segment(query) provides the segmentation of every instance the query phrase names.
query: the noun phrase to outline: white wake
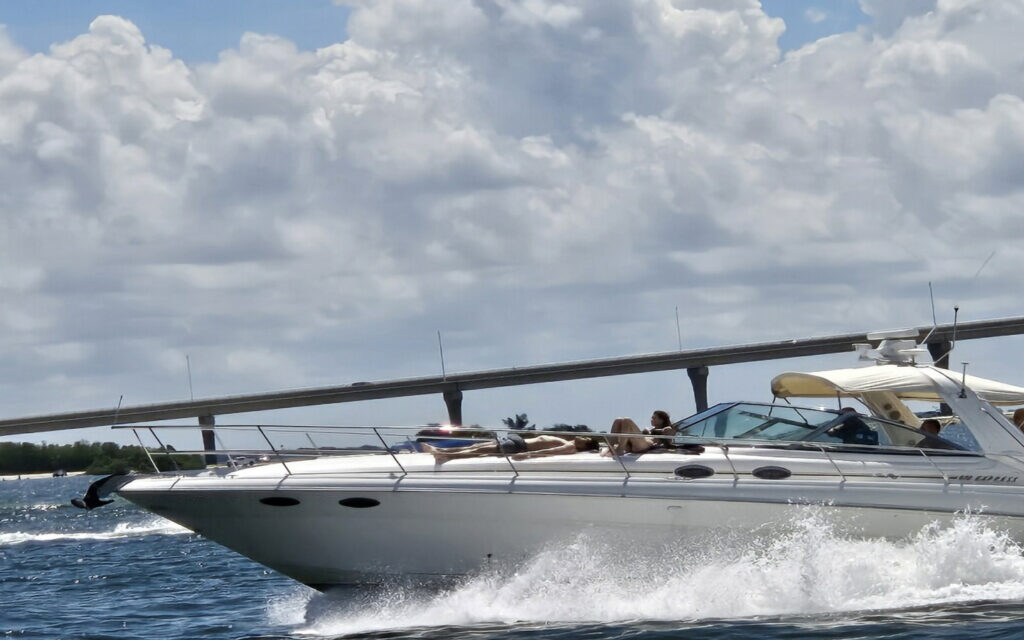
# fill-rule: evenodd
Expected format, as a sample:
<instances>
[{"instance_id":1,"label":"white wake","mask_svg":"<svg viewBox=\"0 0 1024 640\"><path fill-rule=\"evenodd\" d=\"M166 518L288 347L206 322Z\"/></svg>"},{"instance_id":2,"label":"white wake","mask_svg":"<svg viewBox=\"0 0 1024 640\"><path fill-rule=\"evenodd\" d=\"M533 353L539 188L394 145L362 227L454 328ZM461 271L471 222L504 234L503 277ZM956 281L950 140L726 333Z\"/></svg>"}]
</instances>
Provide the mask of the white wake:
<instances>
[{"instance_id":1,"label":"white wake","mask_svg":"<svg viewBox=\"0 0 1024 640\"><path fill-rule=\"evenodd\" d=\"M126 523L118 523L113 530L97 531L81 531L77 532L65 531L41 532L0 532L0 547L12 546L29 542L100 540L108 540L144 536L156 534L167 535L176 535L192 533L187 529L164 518L155 517L144 522L132 524Z\"/></svg>"},{"instance_id":2,"label":"white wake","mask_svg":"<svg viewBox=\"0 0 1024 640\"><path fill-rule=\"evenodd\" d=\"M581 535L569 544L543 551L510 576L482 575L444 592L428 594L395 590L358 602L331 602L329 597L302 589L268 604L270 621L295 628L302 635L337 636L408 628L492 624L555 624L628 622L634 620L683 621L902 609L962 602L1024 599L1024 559L1021 548L1006 536L982 526L978 518L964 517L948 528L928 527L907 541L861 540L838 536L822 519L810 515L796 523L792 530L773 539L764 536L683 542L671 552L639 555L633 550Z\"/></svg>"}]
</instances>

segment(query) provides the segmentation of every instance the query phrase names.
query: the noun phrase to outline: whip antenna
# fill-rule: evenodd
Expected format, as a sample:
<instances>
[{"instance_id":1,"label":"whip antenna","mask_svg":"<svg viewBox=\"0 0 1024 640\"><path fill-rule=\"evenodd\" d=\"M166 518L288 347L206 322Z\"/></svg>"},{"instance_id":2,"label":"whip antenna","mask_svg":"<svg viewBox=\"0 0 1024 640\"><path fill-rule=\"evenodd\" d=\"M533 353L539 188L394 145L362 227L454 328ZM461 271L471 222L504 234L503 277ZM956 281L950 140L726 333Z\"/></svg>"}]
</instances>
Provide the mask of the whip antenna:
<instances>
[{"instance_id":1,"label":"whip antenna","mask_svg":"<svg viewBox=\"0 0 1024 640\"><path fill-rule=\"evenodd\" d=\"M441 365L442 373L442 379L446 379L445 363L444 362L443 346L441 337L441 333L438 329L437 333L439 349Z\"/></svg>"},{"instance_id":2,"label":"whip antenna","mask_svg":"<svg viewBox=\"0 0 1024 640\"><path fill-rule=\"evenodd\" d=\"M957 332L958 324L958 317L959 307L957 304L954 308L954 320L953 324L950 351L955 348Z\"/></svg>"},{"instance_id":3,"label":"whip antenna","mask_svg":"<svg viewBox=\"0 0 1024 640\"><path fill-rule=\"evenodd\" d=\"M923 344L927 344L929 339L935 331L937 327L937 322L932 284L929 280L928 285L933 322L932 328L921 342Z\"/></svg>"},{"instance_id":4,"label":"whip antenna","mask_svg":"<svg viewBox=\"0 0 1024 640\"><path fill-rule=\"evenodd\" d=\"M675 315L677 334L678 343L678 347L680 352L682 351L682 347L680 326L678 305L676 305L675 310Z\"/></svg>"},{"instance_id":5,"label":"whip antenna","mask_svg":"<svg viewBox=\"0 0 1024 640\"><path fill-rule=\"evenodd\" d=\"M123 394L121 394L116 408L115 409L112 425L116 425L118 420L119 412L122 404L123 398Z\"/></svg>"}]
</instances>

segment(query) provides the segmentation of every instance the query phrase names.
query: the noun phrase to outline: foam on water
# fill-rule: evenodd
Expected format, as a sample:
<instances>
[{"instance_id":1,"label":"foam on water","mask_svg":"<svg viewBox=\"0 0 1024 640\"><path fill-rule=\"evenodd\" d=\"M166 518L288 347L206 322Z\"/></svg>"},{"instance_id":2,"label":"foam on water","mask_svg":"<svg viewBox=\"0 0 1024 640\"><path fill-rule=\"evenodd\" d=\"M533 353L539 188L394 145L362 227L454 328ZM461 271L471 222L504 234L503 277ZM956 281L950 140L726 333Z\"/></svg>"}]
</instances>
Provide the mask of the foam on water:
<instances>
[{"instance_id":1,"label":"foam on water","mask_svg":"<svg viewBox=\"0 0 1024 640\"><path fill-rule=\"evenodd\" d=\"M33 532L6 532L0 533L0 547L12 546L28 542L71 541L94 540L107 540L152 535L176 535L192 533L187 529L164 518L155 517L139 523L118 523L112 530L98 531L82 531L78 532L68 531Z\"/></svg>"},{"instance_id":2,"label":"foam on water","mask_svg":"<svg viewBox=\"0 0 1024 640\"><path fill-rule=\"evenodd\" d=\"M333 636L422 627L523 623L530 624L616 623L637 620L685 621L905 609L939 604L1024 599L1024 558L1020 547L1003 534L986 528L979 517L964 516L947 529L932 525L905 541L863 540L838 536L822 517L809 512L776 538L734 536L684 541L671 553L640 554L621 545L611 545L590 534L538 554L512 575L484 574L443 592L426 593L397 589L352 603L331 602L330 596L299 590L267 606L271 621L286 626L301 625L295 632L305 635ZM296 613L305 611L306 619L300 622Z\"/></svg>"}]
</instances>

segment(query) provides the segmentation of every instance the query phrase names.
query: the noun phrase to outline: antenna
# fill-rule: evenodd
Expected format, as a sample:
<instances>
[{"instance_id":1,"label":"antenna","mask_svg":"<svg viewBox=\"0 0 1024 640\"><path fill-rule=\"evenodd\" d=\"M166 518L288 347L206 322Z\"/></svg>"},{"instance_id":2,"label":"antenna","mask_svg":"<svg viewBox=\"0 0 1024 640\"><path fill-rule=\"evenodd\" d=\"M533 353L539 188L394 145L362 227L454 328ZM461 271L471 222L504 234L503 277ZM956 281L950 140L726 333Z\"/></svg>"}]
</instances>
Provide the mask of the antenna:
<instances>
[{"instance_id":1,"label":"antenna","mask_svg":"<svg viewBox=\"0 0 1024 640\"><path fill-rule=\"evenodd\" d=\"M188 387L191 401L194 401L193 387L192 383L192 379L190 365L190 356L186 353L185 357L186 361L187 373Z\"/></svg>"},{"instance_id":2,"label":"antenna","mask_svg":"<svg viewBox=\"0 0 1024 640\"><path fill-rule=\"evenodd\" d=\"M677 334L678 342L678 346L680 353L682 350L681 333L680 329L679 314L679 310L677 304L675 307L675 315Z\"/></svg>"},{"instance_id":3,"label":"antenna","mask_svg":"<svg viewBox=\"0 0 1024 640\"><path fill-rule=\"evenodd\" d=\"M954 319L952 331L951 343L950 352L955 347L956 341L957 332L958 324L958 318L959 306L955 304L954 309Z\"/></svg>"},{"instance_id":4,"label":"antenna","mask_svg":"<svg viewBox=\"0 0 1024 640\"><path fill-rule=\"evenodd\" d=\"M123 394L121 394L116 408L114 414L112 425L116 425L118 420L119 412L122 404L123 398Z\"/></svg>"},{"instance_id":5,"label":"antenna","mask_svg":"<svg viewBox=\"0 0 1024 640\"><path fill-rule=\"evenodd\" d=\"M969 363L967 362L962 362L962 376L961 389L958 397L963 398L967 398L966 391L966 369Z\"/></svg>"},{"instance_id":6,"label":"antenna","mask_svg":"<svg viewBox=\"0 0 1024 640\"><path fill-rule=\"evenodd\" d=\"M952 330L952 336L950 342L950 349L941 357L945 357L949 355L955 347L958 325L958 320L959 304L954 304L954 318ZM978 277L981 272L996 254L996 250L993 250L983 262L972 278L971 281ZM929 282L929 288L931 285Z\"/></svg>"},{"instance_id":7,"label":"antenna","mask_svg":"<svg viewBox=\"0 0 1024 640\"><path fill-rule=\"evenodd\" d=\"M928 285L930 298L931 308L933 319L933 325L937 325L937 321L935 309L934 297L933 293L932 282L929 280Z\"/></svg>"},{"instance_id":8,"label":"antenna","mask_svg":"<svg viewBox=\"0 0 1024 640\"><path fill-rule=\"evenodd\" d=\"M952 349L955 348L958 324L957 326L959 305L955 303L954 308L954 318L950 348L946 355L952 352ZM982 271L996 254L996 250L993 250L983 262L976 272L972 277L971 282L978 277Z\"/></svg>"},{"instance_id":9,"label":"antenna","mask_svg":"<svg viewBox=\"0 0 1024 640\"><path fill-rule=\"evenodd\" d=\"M446 379L446 375L444 359L443 346L441 337L441 333L438 329L437 333L441 364L442 374L442 379Z\"/></svg>"},{"instance_id":10,"label":"antenna","mask_svg":"<svg viewBox=\"0 0 1024 640\"><path fill-rule=\"evenodd\" d=\"M989 262L996 254L996 250L993 250L989 255L983 262L972 278L973 279L978 277L981 272Z\"/></svg>"},{"instance_id":11,"label":"antenna","mask_svg":"<svg viewBox=\"0 0 1024 640\"><path fill-rule=\"evenodd\" d=\"M921 342L921 344L927 344L928 340L936 330L937 326L937 322L932 284L929 280L928 285L933 321L933 325L931 329Z\"/></svg>"}]
</instances>

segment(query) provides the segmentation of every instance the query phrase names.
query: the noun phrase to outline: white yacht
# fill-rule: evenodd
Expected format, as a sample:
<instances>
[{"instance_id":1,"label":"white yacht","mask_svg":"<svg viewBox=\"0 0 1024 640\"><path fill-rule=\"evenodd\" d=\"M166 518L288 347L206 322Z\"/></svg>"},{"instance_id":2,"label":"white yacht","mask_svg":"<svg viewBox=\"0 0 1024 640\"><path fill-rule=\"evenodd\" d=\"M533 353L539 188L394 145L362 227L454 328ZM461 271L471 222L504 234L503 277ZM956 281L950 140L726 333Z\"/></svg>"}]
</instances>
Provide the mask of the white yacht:
<instances>
[{"instance_id":1,"label":"white yacht","mask_svg":"<svg viewBox=\"0 0 1024 640\"><path fill-rule=\"evenodd\" d=\"M499 454L438 462L433 455L416 451L417 431L394 428L344 429L348 437L379 445L378 450L344 451L323 445L327 427L302 431L253 427L248 430L271 448L268 462L253 448L237 453L255 464L190 475L171 473L126 477L106 486L129 500L301 582L316 587L378 581L389 576L420 577L469 574L492 565L514 566L547 546L565 544L583 531L630 544L649 544L728 531L771 531L811 508L846 535L898 538L912 535L931 523L942 526L968 513L1024 542L1024 436L995 405L1024 404L1024 389L911 362L811 373L783 373L772 380L773 403L722 403L677 424L678 433L668 445L644 453L609 456L594 452L522 459ZM925 435L907 401L943 402L953 410L942 433L956 433L957 438ZM848 410L797 407L789 402L795 397L828 399L828 404L859 402L862 415ZM286 433L303 435L307 446L276 445ZM217 426L221 438L246 430ZM455 436L495 436L474 431Z\"/></svg>"}]
</instances>

